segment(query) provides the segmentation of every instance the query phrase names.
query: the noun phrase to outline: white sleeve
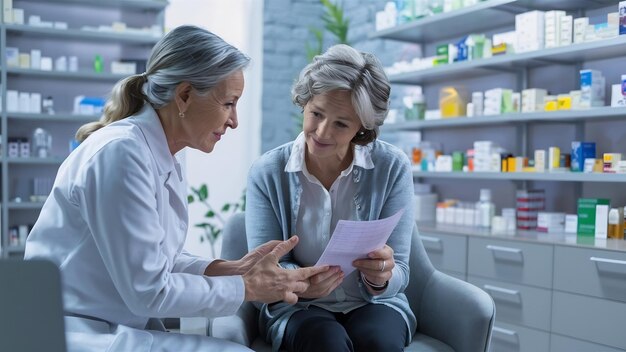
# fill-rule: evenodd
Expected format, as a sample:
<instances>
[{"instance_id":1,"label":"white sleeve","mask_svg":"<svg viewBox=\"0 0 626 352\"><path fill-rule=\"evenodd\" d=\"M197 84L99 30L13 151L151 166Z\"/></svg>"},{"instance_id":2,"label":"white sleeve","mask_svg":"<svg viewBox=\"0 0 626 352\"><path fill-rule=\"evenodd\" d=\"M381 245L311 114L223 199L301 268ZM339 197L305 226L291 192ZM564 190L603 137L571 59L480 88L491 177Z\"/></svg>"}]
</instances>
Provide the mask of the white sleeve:
<instances>
[{"instance_id":1,"label":"white sleeve","mask_svg":"<svg viewBox=\"0 0 626 352\"><path fill-rule=\"evenodd\" d=\"M209 260L192 254L185 250L181 250L183 251L178 255L174 264L173 272L186 273L199 275L203 275L205 270L208 266L213 260Z\"/></svg>"},{"instance_id":2,"label":"white sleeve","mask_svg":"<svg viewBox=\"0 0 626 352\"><path fill-rule=\"evenodd\" d=\"M138 316L153 317L220 316L234 314L244 300L245 291L242 276L209 277L197 274L198 268L205 264L198 261L183 259L178 263L171 263L163 244L165 236L175 234L167 234L160 224L155 195L158 187L150 163L152 156L140 142L127 138L111 141L87 164L70 192L71 197L80 207L104 264L117 290L130 310ZM174 272L175 264L180 265L184 272Z\"/></svg>"}]
</instances>

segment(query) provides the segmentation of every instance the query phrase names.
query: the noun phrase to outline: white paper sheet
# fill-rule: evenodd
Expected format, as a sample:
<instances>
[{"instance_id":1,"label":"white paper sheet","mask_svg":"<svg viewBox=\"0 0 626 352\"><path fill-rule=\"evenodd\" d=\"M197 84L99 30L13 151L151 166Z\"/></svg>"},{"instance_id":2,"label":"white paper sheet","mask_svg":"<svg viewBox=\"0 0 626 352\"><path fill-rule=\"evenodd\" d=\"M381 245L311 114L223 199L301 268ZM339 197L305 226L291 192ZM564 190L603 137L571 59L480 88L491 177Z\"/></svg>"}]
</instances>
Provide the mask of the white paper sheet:
<instances>
[{"instance_id":1,"label":"white paper sheet","mask_svg":"<svg viewBox=\"0 0 626 352\"><path fill-rule=\"evenodd\" d=\"M367 258L367 254L384 246L393 230L404 212L403 208L395 214L384 219L369 221L357 221L339 220L327 246L315 266L329 265L334 266L340 266L343 272L346 276L356 269L351 265L355 259Z\"/></svg>"}]
</instances>

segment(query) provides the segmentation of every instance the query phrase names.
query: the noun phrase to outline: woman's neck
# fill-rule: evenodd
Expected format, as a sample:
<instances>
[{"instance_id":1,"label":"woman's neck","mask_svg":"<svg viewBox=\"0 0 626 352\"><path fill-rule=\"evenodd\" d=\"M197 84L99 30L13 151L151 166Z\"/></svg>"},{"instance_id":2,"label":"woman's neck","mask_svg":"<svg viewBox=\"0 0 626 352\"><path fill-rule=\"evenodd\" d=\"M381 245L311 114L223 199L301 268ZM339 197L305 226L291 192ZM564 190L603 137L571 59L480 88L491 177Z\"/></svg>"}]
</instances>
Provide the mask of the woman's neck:
<instances>
[{"instance_id":1,"label":"woman's neck","mask_svg":"<svg viewBox=\"0 0 626 352\"><path fill-rule=\"evenodd\" d=\"M328 191L337 178L338 178L342 171L346 169L352 163L353 157L353 146L350 146L344 156L335 155L325 158L317 158L311 155L307 150L305 153L305 160L308 172L317 178Z\"/></svg>"}]
</instances>

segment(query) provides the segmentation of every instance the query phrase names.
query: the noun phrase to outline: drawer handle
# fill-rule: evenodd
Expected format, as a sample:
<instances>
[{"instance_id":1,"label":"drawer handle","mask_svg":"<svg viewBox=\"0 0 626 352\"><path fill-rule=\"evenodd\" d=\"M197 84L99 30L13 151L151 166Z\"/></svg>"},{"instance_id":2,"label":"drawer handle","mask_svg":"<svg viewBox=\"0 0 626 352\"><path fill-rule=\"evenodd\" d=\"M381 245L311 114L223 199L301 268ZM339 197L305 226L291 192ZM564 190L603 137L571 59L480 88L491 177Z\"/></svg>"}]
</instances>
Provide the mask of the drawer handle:
<instances>
[{"instance_id":1,"label":"drawer handle","mask_svg":"<svg viewBox=\"0 0 626 352\"><path fill-rule=\"evenodd\" d=\"M421 239L423 242L436 243L438 244L441 243L441 239L435 237L427 236L423 236L422 234Z\"/></svg>"},{"instance_id":2,"label":"drawer handle","mask_svg":"<svg viewBox=\"0 0 626 352\"><path fill-rule=\"evenodd\" d=\"M521 249L513 248L509 247L505 247L492 245L487 245L486 248L490 250L495 251L511 253L521 254Z\"/></svg>"},{"instance_id":3,"label":"drawer handle","mask_svg":"<svg viewBox=\"0 0 626 352\"><path fill-rule=\"evenodd\" d=\"M517 336L517 332L515 331L502 328L495 326L493 326L492 331L495 332L505 335L513 337Z\"/></svg>"},{"instance_id":4,"label":"drawer handle","mask_svg":"<svg viewBox=\"0 0 626 352\"><path fill-rule=\"evenodd\" d=\"M590 257L590 260L596 262L606 263L617 264L626 265L626 261L613 259L606 258Z\"/></svg>"},{"instance_id":5,"label":"drawer handle","mask_svg":"<svg viewBox=\"0 0 626 352\"><path fill-rule=\"evenodd\" d=\"M488 291L496 292L510 295L515 296L519 296L520 292L516 290L513 290L499 287L486 284L487 285L483 285L483 288Z\"/></svg>"}]
</instances>

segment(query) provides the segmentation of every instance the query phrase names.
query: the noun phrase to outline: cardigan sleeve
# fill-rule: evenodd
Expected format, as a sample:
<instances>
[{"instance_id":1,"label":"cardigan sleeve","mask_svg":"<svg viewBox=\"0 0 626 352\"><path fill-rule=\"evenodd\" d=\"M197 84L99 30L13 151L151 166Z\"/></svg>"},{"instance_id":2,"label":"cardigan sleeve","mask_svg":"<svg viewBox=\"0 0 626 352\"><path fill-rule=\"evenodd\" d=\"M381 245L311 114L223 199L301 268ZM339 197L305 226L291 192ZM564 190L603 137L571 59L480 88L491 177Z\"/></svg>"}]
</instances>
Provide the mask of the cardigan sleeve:
<instances>
[{"instance_id":1,"label":"cardigan sleeve","mask_svg":"<svg viewBox=\"0 0 626 352\"><path fill-rule=\"evenodd\" d=\"M395 266L392 272L392 277L386 290L380 295L372 296L363 285L361 289L364 297L369 301L373 302L377 300L392 297L405 290L408 284L409 278L409 261L411 245L411 239L413 228L415 224L413 197L413 183L410 165L408 158L403 154L396 153L395 159L391 162L387 184L377 184L373 186L379 188L381 192L385 193L384 202L381 209L380 218L385 218L390 216L404 208L404 213L395 228L391 234L387 243L394 251L394 256Z\"/></svg>"},{"instance_id":2,"label":"cardigan sleeve","mask_svg":"<svg viewBox=\"0 0 626 352\"><path fill-rule=\"evenodd\" d=\"M287 240L290 236L284 229L290 228L288 224L283 223L286 219L290 219L292 215L288 204L288 191L280 185L280 175L283 171L277 163L267 161L265 156L252 165L249 173L246 191L246 213L245 217L248 248L249 251L271 240ZM295 269L300 267L293 259L292 253L288 253L280 261L281 266L288 269Z\"/></svg>"}]
</instances>

